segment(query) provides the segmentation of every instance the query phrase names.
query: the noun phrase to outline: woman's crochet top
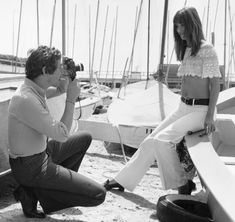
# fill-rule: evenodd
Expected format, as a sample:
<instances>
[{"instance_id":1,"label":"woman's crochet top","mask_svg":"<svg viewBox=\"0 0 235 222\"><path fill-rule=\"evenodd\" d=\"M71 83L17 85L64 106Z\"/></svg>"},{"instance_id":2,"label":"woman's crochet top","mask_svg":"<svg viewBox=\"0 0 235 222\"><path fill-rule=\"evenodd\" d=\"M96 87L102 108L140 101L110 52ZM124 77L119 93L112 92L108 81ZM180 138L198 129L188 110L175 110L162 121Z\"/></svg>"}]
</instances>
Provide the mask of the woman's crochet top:
<instances>
[{"instance_id":1,"label":"woman's crochet top","mask_svg":"<svg viewBox=\"0 0 235 222\"><path fill-rule=\"evenodd\" d=\"M220 73L217 54L214 48L211 44L204 42L196 55L197 56L191 56L191 48L187 47L185 53L184 58L178 70L177 76L181 77L182 76L191 76L195 77L206 78L221 77L221 73Z\"/></svg>"}]
</instances>

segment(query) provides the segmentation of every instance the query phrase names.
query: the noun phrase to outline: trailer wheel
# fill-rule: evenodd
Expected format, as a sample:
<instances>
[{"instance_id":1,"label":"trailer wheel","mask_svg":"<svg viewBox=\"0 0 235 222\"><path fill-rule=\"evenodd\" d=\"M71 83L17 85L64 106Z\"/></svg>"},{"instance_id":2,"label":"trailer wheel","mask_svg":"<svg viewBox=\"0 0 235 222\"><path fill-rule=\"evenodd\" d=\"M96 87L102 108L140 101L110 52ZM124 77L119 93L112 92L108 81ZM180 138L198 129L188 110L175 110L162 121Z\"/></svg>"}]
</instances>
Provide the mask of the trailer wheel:
<instances>
[{"instance_id":1,"label":"trailer wheel","mask_svg":"<svg viewBox=\"0 0 235 222\"><path fill-rule=\"evenodd\" d=\"M164 196L160 197L157 204L157 215L158 219L162 222L211 222L215 221L212 218L209 208L207 204L199 201L195 197L188 195L169 194Z\"/></svg>"}]
</instances>

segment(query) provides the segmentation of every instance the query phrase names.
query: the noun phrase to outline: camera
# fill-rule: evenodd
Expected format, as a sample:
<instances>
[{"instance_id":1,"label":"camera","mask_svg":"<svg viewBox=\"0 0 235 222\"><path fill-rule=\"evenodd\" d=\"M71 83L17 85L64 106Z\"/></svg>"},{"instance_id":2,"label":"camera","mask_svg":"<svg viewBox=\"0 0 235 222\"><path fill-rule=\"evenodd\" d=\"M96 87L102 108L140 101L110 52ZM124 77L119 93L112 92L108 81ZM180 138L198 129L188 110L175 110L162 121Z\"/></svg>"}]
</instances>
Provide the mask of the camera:
<instances>
[{"instance_id":1,"label":"camera","mask_svg":"<svg viewBox=\"0 0 235 222\"><path fill-rule=\"evenodd\" d=\"M76 72L79 71L84 71L84 67L82 63L75 65L75 64L72 58L66 57L64 57L63 60L63 66L66 71L67 72L69 77L70 77L72 81L76 78Z\"/></svg>"}]
</instances>

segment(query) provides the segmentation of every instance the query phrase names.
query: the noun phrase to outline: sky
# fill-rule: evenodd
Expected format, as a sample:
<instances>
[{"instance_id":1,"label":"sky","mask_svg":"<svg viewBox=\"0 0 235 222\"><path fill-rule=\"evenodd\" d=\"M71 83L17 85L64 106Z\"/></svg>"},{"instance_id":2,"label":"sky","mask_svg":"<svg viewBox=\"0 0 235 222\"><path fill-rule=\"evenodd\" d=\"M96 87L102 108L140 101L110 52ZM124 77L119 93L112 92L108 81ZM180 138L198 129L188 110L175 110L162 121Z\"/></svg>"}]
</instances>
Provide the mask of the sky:
<instances>
[{"instance_id":1,"label":"sky","mask_svg":"<svg viewBox=\"0 0 235 222\"><path fill-rule=\"evenodd\" d=\"M74 58L76 63L83 63L86 71L93 62L93 69L105 72L112 69L122 72L127 60L129 63L134 37L134 29L136 21L136 13L139 8L141 0L100 0L96 36L94 39L98 0L66 0L66 36L67 40L66 47L66 55ZM28 49L37 48L37 19L36 0L23 0L20 33L19 28L20 6L21 0L0 0L0 26L2 30L0 37L0 54L11 54L26 58ZM202 21L205 35L207 32L207 40L210 41L210 32L215 31L215 47L218 53L219 63L223 65L224 51L224 6L225 0L173 0L169 0L167 31L167 35L165 49L165 63L170 60L173 49L173 36L172 32L173 26L172 22L174 14L186 4L186 6L194 6L198 11ZM159 62L163 18L164 0L151 0L150 3L150 57L149 61L150 65L150 71L153 72L157 70ZM148 0L143 0L143 5L135 43L133 65L133 70L146 72L147 62L147 18ZM39 45L50 45L53 8L55 0L38 0L39 4ZM52 46L62 50L62 35L61 0L56 1ZM227 21L227 59L231 53L230 45L231 40L229 14L228 12ZM235 3L231 0L227 0L230 2L231 15L232 21L235 16ZM117 29L111 41L113 26L117 13ZM174 53L170 63L176 63L175 55ZM208 20L207 18L208 6L207 8L208 1L210 2L209 13ZM108 6L107 24L105 29L105 21ZM217 18L216 13L217 1L218 5ZM16 52L19 38L18 53ZM234 32L235 28L233 23L232 31ZM77 8L76 13L76 21L75 18L75 8Z\"/></svg>"}]
</instances>

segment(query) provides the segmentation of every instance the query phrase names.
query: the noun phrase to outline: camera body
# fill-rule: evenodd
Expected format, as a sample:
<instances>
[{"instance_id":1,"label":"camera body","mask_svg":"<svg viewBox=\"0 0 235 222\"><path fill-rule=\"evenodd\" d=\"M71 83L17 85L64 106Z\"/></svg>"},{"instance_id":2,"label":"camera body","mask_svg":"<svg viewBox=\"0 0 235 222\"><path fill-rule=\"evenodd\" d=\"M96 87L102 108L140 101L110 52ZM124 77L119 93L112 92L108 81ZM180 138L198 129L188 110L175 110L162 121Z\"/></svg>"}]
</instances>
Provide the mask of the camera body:
<instances>
[{"instance_id":1,"label":"camera body","mask_svg":"<svg viewBox=\"0 0 235 222\"><path fill-rule=\"evenodd\" d=\"M63 60L63 64L64 70L69 74L67 75L71 78L72 82L76 77L76 72L79 71L84 71L84 67L82 63L75 65L75 64L72 58L66 57L64 57Z\"/></svg>"}]
</instances>

